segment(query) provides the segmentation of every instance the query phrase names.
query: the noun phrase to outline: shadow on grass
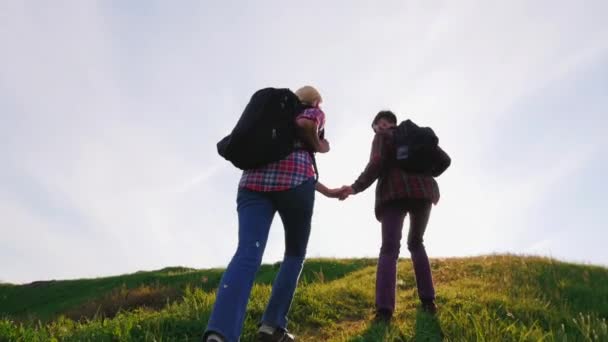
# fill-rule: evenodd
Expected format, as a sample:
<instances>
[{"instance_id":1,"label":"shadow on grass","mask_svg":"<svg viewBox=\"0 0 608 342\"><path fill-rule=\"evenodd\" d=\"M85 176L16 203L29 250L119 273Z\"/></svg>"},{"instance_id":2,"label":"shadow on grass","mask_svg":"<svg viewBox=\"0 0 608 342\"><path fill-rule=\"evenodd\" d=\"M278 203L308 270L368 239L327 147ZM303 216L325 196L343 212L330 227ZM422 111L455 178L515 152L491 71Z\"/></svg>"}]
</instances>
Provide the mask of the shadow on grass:
<instances>
[{"instance_id":1,"label":"shadow on grass","mask_svg":"<svg viewBox=\"0 0 608 342\"><path fill-rule=\"evenodd\" d=\"M419 308L416 314L416 319L414 335L414 341L420 342L433 341L443 341L444 335L437 317L426 312Z\"/></svg>"},{"instance_id":2,"label":"shadow on grass","mask_svg":"<svg viewBox=\"0 0 608 342\"><path fill-rule=\"evenodd\" d=\"M372 322L368 328L359 336L349 339L348 342L370 342L387 341L389 337L391 328L389 324L381 322Z\"/></svg>"},{"instance_id":3,"label":"shadow on grass","mask_svg":"<svg viewBox=\"0 0 608 342\"><path fill-rule=\"evenodd\" d=\"M371 322L368 328L359 336L354 337L348 340L348 342L403 342L407 341L426 342L444 341L444 335L439 321L437 317L429 314L419 308L416 313L416 319L413 338L410 334L404 334L394 321L390 324L379 322Z\"/></svg>"}]
</instances>

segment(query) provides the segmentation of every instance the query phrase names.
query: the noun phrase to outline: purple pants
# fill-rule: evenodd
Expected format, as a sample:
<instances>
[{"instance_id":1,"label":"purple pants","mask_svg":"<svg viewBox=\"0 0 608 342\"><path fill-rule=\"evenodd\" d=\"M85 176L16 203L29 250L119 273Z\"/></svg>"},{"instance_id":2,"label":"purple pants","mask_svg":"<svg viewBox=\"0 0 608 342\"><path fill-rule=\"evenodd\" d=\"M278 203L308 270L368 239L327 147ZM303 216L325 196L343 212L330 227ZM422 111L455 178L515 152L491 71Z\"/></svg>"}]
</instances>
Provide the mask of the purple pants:
<instances>
[{"instance_id":1,"label":"purple pants","mask_svg":"<svg viewBox=\"0 0 608 342\"><path fill-rule=\"evenodd\" d=\"M432 206L429 201L409 199L392 202L383 207L381 219L382 227L382 244L377 268L376 289L376 309L393 313L395 309L397 263L399 256L404 220L408 212L410 216L410 225L407 240L408 250L410 251L416 280L419 298L424 302L435 300L435 294L429 260L423 244L423 237L429 218Z\"/></svg>"}]
</instances>

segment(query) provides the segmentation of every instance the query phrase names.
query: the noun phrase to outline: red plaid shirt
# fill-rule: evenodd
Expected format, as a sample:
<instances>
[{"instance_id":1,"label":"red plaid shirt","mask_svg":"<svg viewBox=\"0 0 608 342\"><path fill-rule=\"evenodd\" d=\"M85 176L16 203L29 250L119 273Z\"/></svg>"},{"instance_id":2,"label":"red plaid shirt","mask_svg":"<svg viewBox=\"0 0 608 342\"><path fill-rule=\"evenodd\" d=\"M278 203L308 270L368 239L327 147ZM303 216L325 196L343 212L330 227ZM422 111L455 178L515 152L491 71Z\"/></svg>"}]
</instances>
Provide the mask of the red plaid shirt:
<instances>
[{"instance_id":1,"label":"red plaid shirt","mask_svg":"<svg viewBox=\"0 0 608 342\"><path fill-rule=\"evenodd\" d=\"M440 196L438 184L433 177L424 175L414 174L409 174L395 165L395 148L393 142L393 130L376 134L373 141L371 154L369 162L365 169L352 186L355 193L361 192L368 188L377 178L375 209L376 219L381 220L381 210L384 204L393 200L413 198L430 200L435 205L438 201Z\"/></svg>"},{"instance_id":2,"label":"red plaid shirt","mask_svg":"<svg viewBox=\"0 0 608 342\"><path fill-rule=\"evenodd\" d=\"M284 191L295 187L316 176L311 155L309 151L301 149L297 149L284 159L279 161L268 164L260 168L244 171L239 183L239 187L261 192L276 191ZM312 120L316 123L318 132L324 129L325 121L325 114L319 107L308 108L298 115L296 119L304 118Z\"/></svg>"}]
</instances>

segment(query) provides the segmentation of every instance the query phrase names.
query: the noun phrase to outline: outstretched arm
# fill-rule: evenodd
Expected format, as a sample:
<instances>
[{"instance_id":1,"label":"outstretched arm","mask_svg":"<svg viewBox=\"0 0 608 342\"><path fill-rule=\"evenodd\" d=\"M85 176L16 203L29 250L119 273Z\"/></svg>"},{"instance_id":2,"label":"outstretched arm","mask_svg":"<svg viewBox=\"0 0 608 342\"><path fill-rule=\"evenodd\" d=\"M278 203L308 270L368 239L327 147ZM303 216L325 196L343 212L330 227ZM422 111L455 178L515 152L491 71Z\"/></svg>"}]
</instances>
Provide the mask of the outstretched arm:
<instances>
[{"instance_id":1,"label":"outstretched arm","mask_svg":"<svg viewBox=\"0 0 608 342\"><path fill-rule=\"evenodd\" d=\"M385 165L385 159L386 135L382 134L376 134L373 141L369 162L364 170L353 184L349 186L342 186L339 198L342 200L349 196L349 195L356 194L365 190L374 183L380 175Z\"/></svg>"},{"instance_id":2,"label":"outstretched arm","mask_svg":"<svg viewBox=\"0 0 608 342\"><path fill-rule=\"evenodd\" d=\"M317 182L315 187L317 191L330 198L340 198L342 190L343 189L330 189L320 182Z\"/></svg>"}]
</instances>

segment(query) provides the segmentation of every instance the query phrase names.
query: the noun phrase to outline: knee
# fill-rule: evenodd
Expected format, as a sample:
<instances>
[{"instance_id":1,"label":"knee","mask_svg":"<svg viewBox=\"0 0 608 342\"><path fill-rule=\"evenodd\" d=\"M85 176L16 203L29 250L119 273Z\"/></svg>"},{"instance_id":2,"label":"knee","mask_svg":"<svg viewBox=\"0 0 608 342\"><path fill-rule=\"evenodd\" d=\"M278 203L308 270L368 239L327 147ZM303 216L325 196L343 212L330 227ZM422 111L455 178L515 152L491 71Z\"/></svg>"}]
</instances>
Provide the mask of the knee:
<instances>
[{"instance_id":1,"label":"knee","mask_svg":"<svg viewBox=\"0 0 608 342\"><path fill-rule=\"evenodd\" d=\"M421 238L411 238L413 239L408 239L407 246L408 244L408 249L410 252L418 250L422 248L424 248L423 241Z\"/></svg>"},{"instance_id":2,"label":"knee","mask_svg":"<svg viewBox=\"0 0 608 342\"><path fill-rule=\"evenodd\" d=\"M307 250L308 238L302 237L298 239L290 238L287 242L286 240L284 256L287 257L303 258L306 256Z\"/></svg>"},{"instance_id":3,"label":"knee","mask_svg":"<svg viewBox=\"0 0 608 342\"><path fill-rule=\"evenodd\" d=\"M307 249L305 246L300 246L296 247L287 247L285 250L284 256L287 257L300 258L304 259L306 255Z\"/></svg>"},{"instance_id":4,"label":"knee","mask_svg":"<svg viewBox=\"0 0 608 342\"><path fill-rule=\"evenodd\" d=\"M257 268L261 265L264 249L260 246L239 246L233 258L236 261L240 264L244 266Z\"/></svg>"},{"instance_id":5,"label":"knee","mask_svg":"<svg viewBox=\"0 0 608 342\"><path fill-rule=\"evenodd\" d=\"M392 242L388 243L383 243L381 247L380 254L385 256L389 256L398 258L400 251L400 243L398 242Z\"/></svg>"},{"instance_id":6,"label":"knee","mask_svg":"<svg viewBox=\"0 0 608 342\"><path fill-rule=\"evenodd\" d=\"M300 256L284 255L283 262L284 263L288 263L297 267L303 267L304 261L305 261L305 257L304 256Z\"/></svg>"}]
</instances>

